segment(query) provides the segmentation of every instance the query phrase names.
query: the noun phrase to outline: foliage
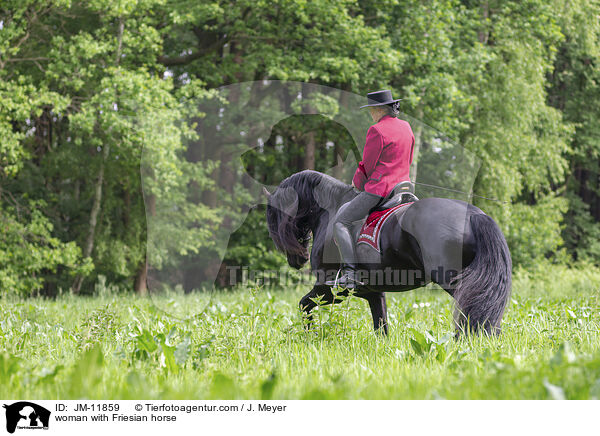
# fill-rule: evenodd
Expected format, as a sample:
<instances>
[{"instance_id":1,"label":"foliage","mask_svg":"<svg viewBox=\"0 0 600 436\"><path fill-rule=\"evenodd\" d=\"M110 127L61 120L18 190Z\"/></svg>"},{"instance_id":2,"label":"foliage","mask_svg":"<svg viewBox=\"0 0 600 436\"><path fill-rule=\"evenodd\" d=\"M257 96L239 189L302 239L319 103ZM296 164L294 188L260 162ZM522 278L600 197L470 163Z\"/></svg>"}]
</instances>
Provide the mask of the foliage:
<instances>
[{"instance_id":1,"label":"foliage","mask_svg":"<svg viewBox=\"0 0 600 436\"><path fill-rule=\"evenodd\" d=\"M73 242L64 243L57 238L52 236L52 224L38 209L40 202L30 201L27 207L17 206L0 209L0 263L3 267L0 271L0 287L4 294L24 294L41 290L44 279L44 275L55 274L60 266L71 268L73 272L84 272L89 271L91 267L90 263L81 262L81 252L78 246Z\"/></svg>"},{"instance_id":2,"label":"foliage","mask_svg":"<svg viewBox=\"0 0 600 436\"><path fill-rule=\"evenodd\" d=\"M569 209L565 216L565 226L563 232L566 247L576 259L586 259L597 264L600 257L600 247L597 240L600 235L599 168L600 147L600 125L597 120L600 115L600 97L598 84L600 79L600 25L597 19L600 9L598 2L573 1L558 20L565 35L565 39L558 52L555 69L549 81L550 90L549 95L551 104L562 111L564 119L575 125L575 132L571 140L571 149L568 155L570 169L564 193L569 202Z\"/></svg>"},{"instance_id":3,"label":"foliage","mask_svg":"<svg viewBox=\"0 0 600 436\"><path fill-rule=\"evenodd\" d=\"M513 262L524 267L531 267L540 262L549 253L553 253L553 258L557 261L566 261L557 252L562 243L560 235L562 215L567 211L567 203L564 198L556 197L545 197L534 206L523 204L515 204L511 209L510 219L507 226L506 237L516 248L511 251Z\"/></svg>"},{"instance_id":4,"label":"foliage","mask_svg":"<svg viewBox=\"0 0 600 436\"><path fill-rule=\"evenodd\" d=\"M421 156L412 168L417 180L449 187L473 186L473 193L503 201L498 203L475 196L474 202L498 221L507 238L516 264L531 267L546 257L556 262L583 260L597 265L600 254L599 116L599 4L583 0L472 1L434 0L425 2L360 0L200 1L177 0L7 1L0 6L0 195L2 293L57 295L61 289L91 294L99 277L125 289L145 293L149 272L178 281L187 291L205 286L215 271L223 271L221 247L214 241L234 231L224 263L262 268L280 268L286 260L274 251L261 218L255 213L237 230L246 217L251 191L244 183L243 173L264 184L275 185L291 173L310 167L350 181L338 164L352 161L357 145L349 131L329 116L345 116L343 105L327 96L304 93L277 96L287 115L309 107L311 115L292 115L280 121L258 147L243 154L240 167L232 150L236 141L217 147L201 126L218 126L223 114L214 110L222 95L215 89L232 83L286 80L322 85L358 94L386 87L404 99L400 110L434 127L482 161L475 181L469 171L454 170L451 178L441 177L439 161L450 162L457 147L443 150L434 161L425 156L432 144L419 121L412 122ZM260 85L230 96L229 125L236 126L235 116L246 113L251 122L271 113L254 114L251 109L262 102L269 106L275 97L261 94ZM248 96L253 105L237 107L235 103ZM433 190L426 195L447 196L447 191Z\"/></svg>"}]
</instances>

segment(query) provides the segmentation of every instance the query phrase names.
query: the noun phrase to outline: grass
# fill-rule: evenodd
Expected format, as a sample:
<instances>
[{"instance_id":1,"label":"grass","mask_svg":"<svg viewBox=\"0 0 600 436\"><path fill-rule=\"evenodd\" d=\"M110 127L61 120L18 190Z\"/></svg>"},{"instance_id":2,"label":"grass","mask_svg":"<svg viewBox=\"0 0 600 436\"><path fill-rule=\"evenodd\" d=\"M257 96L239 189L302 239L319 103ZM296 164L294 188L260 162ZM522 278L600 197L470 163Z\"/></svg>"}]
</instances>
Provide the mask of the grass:
<instances>
[{"instance_id":1,"label":"grass","mask_svg":"<svg viewBox=\"0 0 600 436\"><path fill-rule=\"evenodd\" d=\"M390 336L382 339L373 333L367 302L352 297L339 306L318 308L313 332L306 332L296 304L307 289L239 289L233 292L160 295L147 298L101 291L96 297L63 296L56 299L0 299L0 398L64 399L85 398L106 399L298 399L583 399L600 398L600 271L590 268L543 267L533 271L517 271L514 279L513 294L504 319L501 338L476 337L453 341L452 299L441 291L430 289L388 295Z\"/></svg>"}]
</instances>

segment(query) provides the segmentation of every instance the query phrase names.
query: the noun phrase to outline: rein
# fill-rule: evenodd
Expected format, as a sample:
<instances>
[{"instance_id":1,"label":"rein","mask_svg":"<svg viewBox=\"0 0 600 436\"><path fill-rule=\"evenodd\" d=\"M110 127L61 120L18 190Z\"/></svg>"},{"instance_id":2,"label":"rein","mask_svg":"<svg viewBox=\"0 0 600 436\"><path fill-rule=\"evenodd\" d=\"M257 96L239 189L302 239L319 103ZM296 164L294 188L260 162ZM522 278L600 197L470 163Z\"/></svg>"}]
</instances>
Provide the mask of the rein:
<instances>
[{"instance_id":1,"label":"rein","mask_svg":"<svg viewBox=\"0 0 600 436\"><path fill-rule=\"evenodd\" d=\"M511 204L511 202L492 198L486 197L480 195L474 194L470 194L466 192L450 188L443 187L419 182L412 182L415 184L444 190L463 194L468 196L480 198L491 201L493 201L506 204Z\"/></svg>"}]
</instances>

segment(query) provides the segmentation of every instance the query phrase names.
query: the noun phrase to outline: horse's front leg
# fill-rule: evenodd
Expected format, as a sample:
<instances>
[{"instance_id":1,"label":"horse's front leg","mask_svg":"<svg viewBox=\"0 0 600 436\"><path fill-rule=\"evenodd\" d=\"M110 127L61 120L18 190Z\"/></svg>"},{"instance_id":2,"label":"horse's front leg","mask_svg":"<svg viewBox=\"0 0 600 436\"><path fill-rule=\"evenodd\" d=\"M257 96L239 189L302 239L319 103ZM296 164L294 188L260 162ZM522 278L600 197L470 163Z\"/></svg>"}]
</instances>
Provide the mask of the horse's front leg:
<instances>
[{"instance_id":1,"label":"horse's front leg","mask_svg":"<svg viewBox=\"0 0 600 436\"><path fill-rule=\"evenodd\" d=\"M311 291L306 294L300 301L299 306L301 310L305 313L307 320L307 329L310 329L313 319L311 312L318 304L314 301L321 297L320 304L325 305L332 304L334 301L334 296L329 286L325 285L315 284Z\"/></svg>"}]
</instances>

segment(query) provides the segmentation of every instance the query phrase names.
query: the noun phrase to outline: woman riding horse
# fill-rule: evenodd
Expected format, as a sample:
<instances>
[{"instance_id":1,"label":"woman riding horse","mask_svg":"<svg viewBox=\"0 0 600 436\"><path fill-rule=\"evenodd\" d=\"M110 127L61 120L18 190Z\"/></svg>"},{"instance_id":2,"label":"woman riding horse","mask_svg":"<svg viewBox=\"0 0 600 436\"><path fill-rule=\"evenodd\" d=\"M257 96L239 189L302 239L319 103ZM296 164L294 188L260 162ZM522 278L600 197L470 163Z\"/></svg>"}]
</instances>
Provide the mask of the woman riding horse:
<instances>
[{"instance_id":1,"label":"woman riding horse","mask_svg":"<svg viewBox=\"0 0 600 436\"><path fill-rule=\"evenodd\" d=\"M489 334L500 334L502 317L511 291L512 262L506 240L496 222L474 205L459 200L433 197L415 201L393 212L379 225L379 250L362 243L355 250L352 233L347 227L355 220L363 219L398 183L408 179L414 139L409 125L393 116L396 102L388 90L369 94L369 102L375 124L369 129L363 157L351 186L319 172L307 170L288 176L272 194L265 190L268 200L266 213L269 233L277 248L286 254L289 265L299 269L309 260L315 280L313 287L300 301L299 306L311 320L311 311L319 304L332 304L341 301L332 290L333 285L354 289L353 295L368 300L376 330L388 333L385 292L403 292L435 282L456 301L455 320L457 334L483 331ZM361 284L355 276L357 266L369 274L367 283ZM327 281L339 272L340 266L344 266L344 274L341 280ZM347 295L351 292L346 289L338 294Z\"/></svg>"},{"instance_id":2,"label":"woman riding horse","mask_svg":"<svg viewBox=\"0 0 600 436\"><path fill-rule=\"evenodd\" d=\"M336 280L325 282L331 286L337 286L348 289L354 289L363 283L356 279L357 260L354 240L351 229L353 222L364 219L370 210L379 204L392 190L398 183L410 181L409 172L413 157L414 136L410 126L407 122L397 118L397 103L401 99L393 99L390 90L383 90L367 94L368 104L360 108L369 107L371 116L375 123L368 131L362 159L353 177L353 186L362 192L353 199L342 206L336 214L334 222L334 238L343 260L342 275Z\"/></svg>"}]
</instances>

